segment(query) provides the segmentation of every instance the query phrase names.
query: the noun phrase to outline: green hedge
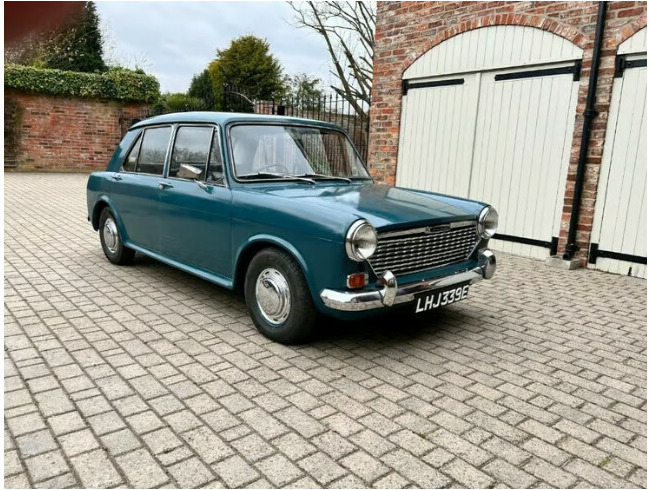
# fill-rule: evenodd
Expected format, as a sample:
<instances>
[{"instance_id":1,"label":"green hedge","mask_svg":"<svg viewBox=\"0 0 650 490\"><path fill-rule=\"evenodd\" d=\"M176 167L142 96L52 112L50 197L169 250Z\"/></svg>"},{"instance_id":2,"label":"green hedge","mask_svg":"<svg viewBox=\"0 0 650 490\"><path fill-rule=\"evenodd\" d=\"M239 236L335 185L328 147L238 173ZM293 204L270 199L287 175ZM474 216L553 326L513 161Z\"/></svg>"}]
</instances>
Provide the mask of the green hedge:
<instances>
[{"instance_id":1,"label":"green hedge","mask_svg":"<svg viewBox=\"0 0 650 490\"><path fill-rule=\"evenodd\" d=\"M4 88L11 88L33 92L55 95L148 102L155 102L160 96L159 83L155 77L123 68L111 68L106 72L99 74L65 71L52 69L45 69L19 65L9 64L5 66L4 77Z\"/></svg>"}]
</instances>

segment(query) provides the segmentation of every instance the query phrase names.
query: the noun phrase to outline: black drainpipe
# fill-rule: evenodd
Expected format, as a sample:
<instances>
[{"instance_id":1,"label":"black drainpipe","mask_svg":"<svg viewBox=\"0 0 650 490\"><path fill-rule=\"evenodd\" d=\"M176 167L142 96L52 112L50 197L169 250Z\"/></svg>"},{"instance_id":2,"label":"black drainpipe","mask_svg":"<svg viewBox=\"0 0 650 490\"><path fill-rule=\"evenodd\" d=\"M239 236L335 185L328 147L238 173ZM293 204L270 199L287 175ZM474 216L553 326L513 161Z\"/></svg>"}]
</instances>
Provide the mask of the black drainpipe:
<instances>
[{"instance_id":1,"label":"black drainpipe","mask_svg":"<svg viewBox=\"0 0 650 490\"><path fill-rule=\"evenodd\" d=\"M600 62L602 42L605 23L607 4L606 0L599 2L598 13L595 36L587 95L586 106L583 115L583 128L581 140L579 156L577 164L574 195L572 204L570 221L567 244L563 258L569 261L579 249L576 244L576 239L579 216L579 210L581 202L588 147L593 118L597 117L598 113L594 108L596 92L597 76Z\"/></svg>"}]
</instances>

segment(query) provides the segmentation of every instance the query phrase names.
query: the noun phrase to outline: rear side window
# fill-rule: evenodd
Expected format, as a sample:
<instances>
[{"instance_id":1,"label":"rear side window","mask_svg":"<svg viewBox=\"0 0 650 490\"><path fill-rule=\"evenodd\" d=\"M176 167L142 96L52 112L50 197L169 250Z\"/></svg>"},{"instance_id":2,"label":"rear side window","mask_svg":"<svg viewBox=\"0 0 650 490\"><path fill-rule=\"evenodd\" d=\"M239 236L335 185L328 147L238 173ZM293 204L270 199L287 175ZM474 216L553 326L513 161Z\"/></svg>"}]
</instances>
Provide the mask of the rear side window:
<instances>
[{"instance_id":1,"label":"rear side window","mask_svg":"<svg viewBox=\"0 0 650 490\"><path fill-rule=\"evenodd\" d=\"M170 138L172 129L171 127L160 127L145 130L142 141L136 168L136 172L162 176Z\"/></svg>"},{"instance_id":2,"label":"rear side window","mask_svg":"<svg viewBox=\"0 0 650 490\"><path fill-rule=\"evenodd\" d=\"M142 140L142 136L139 136L135 144L132 148L124 162L122 166L122 170L128 172L135 172L137 161L138 156Z\"/></svg>"}]
</instances>

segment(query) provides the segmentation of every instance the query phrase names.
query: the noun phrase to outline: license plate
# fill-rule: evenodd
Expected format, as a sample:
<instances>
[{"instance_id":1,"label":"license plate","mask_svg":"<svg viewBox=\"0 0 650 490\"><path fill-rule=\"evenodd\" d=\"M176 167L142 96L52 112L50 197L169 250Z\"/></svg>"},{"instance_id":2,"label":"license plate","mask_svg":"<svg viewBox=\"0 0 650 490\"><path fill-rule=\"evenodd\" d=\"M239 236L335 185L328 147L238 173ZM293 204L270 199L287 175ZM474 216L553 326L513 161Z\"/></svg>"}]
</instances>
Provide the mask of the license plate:
<instances>
[{"instance_id":1,"label":"license plate","mask_svg":"<svg viewBox=\"0 0 650 490\"><path fill-rule=\"evenodd\" d=\"M415 297L415 313L420 313L457 302L465 299L468 297L469 287L469 283L463 283L433 291L417 294Z\"/></svg>"}]
</instances>

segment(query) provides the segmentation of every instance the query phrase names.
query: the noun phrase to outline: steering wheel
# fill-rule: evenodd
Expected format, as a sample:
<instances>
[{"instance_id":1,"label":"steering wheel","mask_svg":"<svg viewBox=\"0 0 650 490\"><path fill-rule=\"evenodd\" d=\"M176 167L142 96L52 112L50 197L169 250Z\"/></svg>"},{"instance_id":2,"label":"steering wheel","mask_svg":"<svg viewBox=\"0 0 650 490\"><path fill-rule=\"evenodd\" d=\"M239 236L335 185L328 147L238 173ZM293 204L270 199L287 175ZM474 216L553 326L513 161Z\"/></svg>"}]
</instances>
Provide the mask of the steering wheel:
<instances>
[{"instance_id":1,"label":"steering wheel","mask_svg":"<svg viewBox=\"0 0 650 490\"><path fill-rule=\"evenodd\" d=\"M273 168L278 169L284 173L290 173L290 171L286 166L279 164L271 164L269 165L265 165L258 168L257 170L261 172L262 171L266 170L273 169Z\"/></svg>"}]
</instances>

